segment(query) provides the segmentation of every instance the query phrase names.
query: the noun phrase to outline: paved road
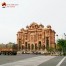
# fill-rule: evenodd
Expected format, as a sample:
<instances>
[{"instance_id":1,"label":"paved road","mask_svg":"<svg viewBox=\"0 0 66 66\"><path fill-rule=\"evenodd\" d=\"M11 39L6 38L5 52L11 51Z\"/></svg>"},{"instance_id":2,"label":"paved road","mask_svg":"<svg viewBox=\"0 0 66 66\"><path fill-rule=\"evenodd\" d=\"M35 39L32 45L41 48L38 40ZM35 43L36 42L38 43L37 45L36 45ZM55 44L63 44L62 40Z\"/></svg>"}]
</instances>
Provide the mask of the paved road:
<instances>
[{"instance_id":1,"label":"paved road","mask_svg":"<svg viewBox=\"0 0 66 66\"><path fill-rule=\"evenodd\" d=\"M40 66L55 66L62 60L63 56L58 56L54 58L53 58L50 60L39 65ZM65 64L65 66L66 66L66 65Z\"/></svg>"},{"instance_id":2,"label":"paved road","mask_svg":"<svg viewBox=\"0 0 66 66\"><path fill-rule=\"evenodd\" d=\"M32 55L28 54L20 54L16 55L0 55L0 65L3 64L11 62L13 62L26 59L29 58L38 56L40 55L36 55L30 54Z\"/></svg>"},{"instance_id":3,"label":"paved road","mask_svg":"<svg viewBox=\"0 0 66 66\"><path fill-rule=\"evenodd\" d=\"M23 54L23 55L9 56L0 56L0 66L66 66L66 57L64 56L49 56L39 55L27 54Z\"/></svg>"},{"instance_id":4,"label":"paved road","mask_svg":"<svg viewBox=\"0 0 66 66\"><path fill-rule=\"evenodd\" d=\"M66 66L66 57L65 59L60 66Z\"/></svg>"}]
</instances>

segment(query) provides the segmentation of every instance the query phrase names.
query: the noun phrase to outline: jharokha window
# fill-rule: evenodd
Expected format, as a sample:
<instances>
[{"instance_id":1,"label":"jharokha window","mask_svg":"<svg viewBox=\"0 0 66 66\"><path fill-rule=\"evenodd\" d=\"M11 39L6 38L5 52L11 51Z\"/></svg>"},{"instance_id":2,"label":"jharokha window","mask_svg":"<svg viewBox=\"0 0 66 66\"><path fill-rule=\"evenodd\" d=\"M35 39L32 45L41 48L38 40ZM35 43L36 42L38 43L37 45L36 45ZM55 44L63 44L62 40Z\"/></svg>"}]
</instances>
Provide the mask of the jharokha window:
<instances>
[{"instance_id":1,"label":"jharokha window","mask_svg":"<svg viewBox=\"0 0 66 66\"><path fill-rule=\"evenodd\" d=\"M37 36L35 34L34 36L34 40L36 43L37 39Z\"/></svg>"},{"instance_id":2,"label":"jharokha window","mask_svg":"<svg viewBox=\"0 0 66 66\"><path fill-rule=\"evenodd\" d=\"M34 39L33 35L31 35L31 41L35 40Z\"/></svg>"},{"instance_id":3,"label":"jharokha window","mask_svg":"<svg viewBox=\"0 0 66 66\"><path fill-rule=\"evenodd\" d=\"M41 33L40 35L39 33L39 39L43 38L42 37Z\"/></svg>"},{"instance_id":4,"label":"jharokha window","mask_svg":"<svg viewBox=\"0 0 66 66\"><path fill-rule=\"evenodd\" d=\"M27 40L27 35L25 35L25 40Z\"/></svg>"}]
</instances>

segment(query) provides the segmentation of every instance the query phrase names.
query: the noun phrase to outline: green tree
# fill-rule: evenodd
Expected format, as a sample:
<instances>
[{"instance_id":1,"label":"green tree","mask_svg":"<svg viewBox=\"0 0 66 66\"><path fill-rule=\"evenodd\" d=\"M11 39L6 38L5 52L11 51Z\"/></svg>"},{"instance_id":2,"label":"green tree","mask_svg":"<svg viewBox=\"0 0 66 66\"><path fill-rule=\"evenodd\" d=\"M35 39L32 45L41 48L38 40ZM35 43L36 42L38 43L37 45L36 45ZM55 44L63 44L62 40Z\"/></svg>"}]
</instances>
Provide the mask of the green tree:
<instances>
[{"instance_id":1,"label":"green tree","mask_svg":"<svg viewBox=\"0 0 66 66\"><path fill-rule=\"evenodd\" d=\"M18 47L17 44L13 44L12 47L13 49L17 50Z\"/></svg>"},{"instance_id":2,"label":"green tree","mask_svg":"<svg viewBox=\"0 0 66 66\"><path fill-rule=\"evenodd\" d=\"M57 46L59 47L58 50L63 52L64 56L66 52L66 40L64 39L58 39L57 42Z\"/></svg>"}]
</instances>

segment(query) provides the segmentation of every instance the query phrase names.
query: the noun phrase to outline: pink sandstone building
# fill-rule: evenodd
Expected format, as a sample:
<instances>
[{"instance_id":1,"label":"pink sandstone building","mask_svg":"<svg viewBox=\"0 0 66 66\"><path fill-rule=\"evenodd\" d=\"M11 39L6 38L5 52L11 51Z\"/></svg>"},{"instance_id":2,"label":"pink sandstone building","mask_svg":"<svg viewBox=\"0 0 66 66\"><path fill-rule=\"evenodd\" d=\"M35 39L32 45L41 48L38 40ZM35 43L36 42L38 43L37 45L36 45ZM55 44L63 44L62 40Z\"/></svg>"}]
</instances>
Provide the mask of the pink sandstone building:
<instances>
[{"instance_id":1,"label":"pink sandstone building","mask_svg":"<svg viewBox=\"0 0 66 66\"><path fill-rule=\"evenodd\" d=\"M18 50L27 51L27 52L30 51L44 51L45 49L50 47L55 48L55 31L53 30L52 29L50 25L49 25L45 28L42 24L38 24L34 22L28 26L26 26L26 29L22 28L23 29L19 29L21 30L17 32L17 38Z\"/></svg>"}]
</instances>

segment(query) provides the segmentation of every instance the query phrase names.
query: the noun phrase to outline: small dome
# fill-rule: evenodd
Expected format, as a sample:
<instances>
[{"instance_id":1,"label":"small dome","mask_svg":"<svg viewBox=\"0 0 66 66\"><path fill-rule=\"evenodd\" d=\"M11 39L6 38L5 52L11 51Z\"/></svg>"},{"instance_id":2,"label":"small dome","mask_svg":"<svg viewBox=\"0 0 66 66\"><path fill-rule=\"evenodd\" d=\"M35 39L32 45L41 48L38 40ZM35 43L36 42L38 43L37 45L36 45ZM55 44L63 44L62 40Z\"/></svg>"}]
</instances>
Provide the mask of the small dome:
<instances>
[{"instance_id":1,"label":"small dome","mask_svg":"<svg viewBox=\"0 0 66 66\"><path fill-rule=\"evenodd\" d=\"M35 22L34 21L31 25L31 26L35 25L39 25Z\"/></svg>"},{"instance_id":2,"label":"small dome","mask_svg":"<svg viewBox=\"0 0 66 66\"><path fill-rule=\"evenodd\" d=\"M24 31L24 28L22 28L21 31Z\"/></svg>"},{"instance_id":3,"label":"small dome","mask_svg":"<svg viewBox=\"0 0 66 66\"><path fill-rule=\"evenodd\" d=\"M28 25L25 27L28 28Z\"/></svg>"},{"instance_id":4,"label":"small dome","mask_svg":"<svg viewBox=\"0 0 66 66\"><path fill-rule=\"evenodd\" d=\"M39 27L40 25L43 29L44 27L44 25L40 24Z\"/></svg>"},{"instance_id":5,"label":"small dome","mask_svg":"<svg viewBox=\"0 0 66 66\"><path fill-rule=\"evenodd\" d=\"M47 25L47 28L51 28L51 26L49 25Z\"/></svg>"}]
</instances>

